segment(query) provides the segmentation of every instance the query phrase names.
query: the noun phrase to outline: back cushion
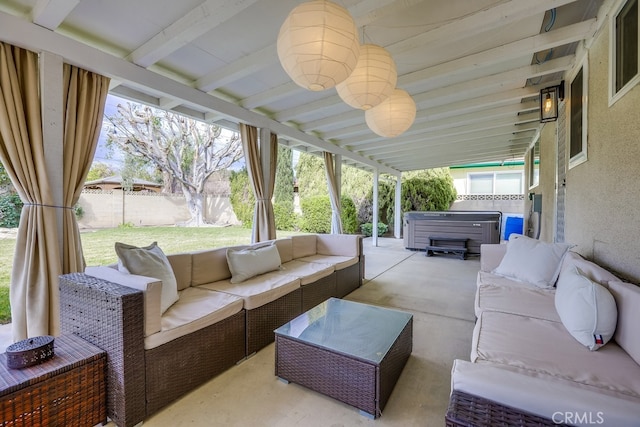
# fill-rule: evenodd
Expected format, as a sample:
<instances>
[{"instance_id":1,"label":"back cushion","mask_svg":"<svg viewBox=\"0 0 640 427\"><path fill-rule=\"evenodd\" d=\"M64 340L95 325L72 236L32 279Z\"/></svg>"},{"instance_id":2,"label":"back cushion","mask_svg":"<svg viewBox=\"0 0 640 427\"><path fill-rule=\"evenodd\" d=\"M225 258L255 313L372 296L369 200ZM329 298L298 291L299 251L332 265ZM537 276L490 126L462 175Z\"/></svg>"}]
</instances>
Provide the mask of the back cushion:
<instances>
[{"instance_id":1,"label":"back cushion","mask_svg":"<svg viewBox=\"0 0 640 427\"><path fill-rule=\"evenodd\" d=\"M191 253L182 253L178 254L167 255L167 257L175 275L177 283L177 290L183 290L191 285L192 257Z\"/></svg>"},{"instance_id":2,"label":"back cushion","mask_svg":"<svg viewBox=\"0 0 640 427\"><path fill-rule=\"evenodd\" d=\"M231 277L231 273L229 269L226 256L227 247L192 253L192 260L193 265L192 270L192 285L196 286L227 279ZM242 245L240 248L246 247Z\"/></svg>"},{"instance_id":3,"label":"back cushion","mask_svg":"<svg viewBox=\"0 0 640 427\"><path fill-rule=\"evenodd\" d=\"M640 339L638 339L638 325L640 325L640 287L636 285L616 280L609 282L609 290L613 296L616 302L618 313L618 318L616 330L614 337L619 346L625 350L636 363L640 364Z\"/></svg>"},{"instance_id":4,"label":"back cushion","mask_svg":"<svg viewBox=\"0 0 640 427\"><path fill-rule=\"evenodd\" d=\"M317 238L317 253L321 255L329 255L342 256L355 257L360 255L360 239L358 235L336 234L320 234L316 236Z\"/></svg>"},{"instance_id":5,"label":"back cushion","mask_svg":"<svg viewBox=\"0 0 640 427\"><path fill-rule=\"evenodd\" d=\"M282 263L290 262L293 258L293 246L291 238L282 238L275 240L275 244L279 252L280 258Z\"/></svg>"},{"instance_id":6,"label":"back cushion","mask_svg":"<svg viewBox=\"0 0 640 427\"><path fill-rule=\"evenodd\" d=\"M492 272L497 275L532 284L541 288L552 288L555 284L561 268L563 259L566 253L572 245L559 243L548 243L521 235L512 235L506 245L506 252L500 263Z\"/></svg>"},{"instance_id":7,"label":"back cushion","mask_svg":"<svg viewBox=\"0 0 640 427\"><path fill-rule=\"evenodd\" d=\"M582 256L575 252L568 251L563 260L561 271L563 271L573 266L577 267L584 276L606 287L610 281L617 281L618 278L603 268L596 264L583 258Z\"/></svg>"},{"instance_id":8,"label":"back cushion","mask_svg":"<svg viewBox=\"0 0 640 427\"><path fill-rule=\"evenodd\" d=\"M295 235L291 237L292 243L293 255L293 259L314 255L317 253L316 248L316 235L315 234L311 235Z\"/></svg>"}]
</instances>

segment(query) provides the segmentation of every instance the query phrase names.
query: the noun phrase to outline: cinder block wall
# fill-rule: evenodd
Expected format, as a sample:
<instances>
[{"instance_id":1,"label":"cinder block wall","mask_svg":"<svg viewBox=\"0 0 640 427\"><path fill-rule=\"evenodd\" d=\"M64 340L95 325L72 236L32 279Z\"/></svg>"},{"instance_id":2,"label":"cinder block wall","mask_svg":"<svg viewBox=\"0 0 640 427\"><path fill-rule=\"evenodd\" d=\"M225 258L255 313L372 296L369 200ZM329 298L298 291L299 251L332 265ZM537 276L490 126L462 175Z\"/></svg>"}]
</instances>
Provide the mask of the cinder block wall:
<instances>
[{"instance_id":1,"label":"cinder block wall","mask_svg":"<svg viewBox=\"0 0 640 427\"><path fill-rule=\"evenodd\" d=\"M79 202L84 211L83 217L78 221L81 228L103 228L116 227L122 224L132 224L136 226L150 226L173 225L188 221L190 217L184 196L171 194L155 193L124 192L119 190L111 191L87 191L82 193ZM212 223L231 224L239 224L231 206L229 198L222 196L207 196L204 203L205 209L204 215L205 221Z\"/></svg>"}]
</instances>

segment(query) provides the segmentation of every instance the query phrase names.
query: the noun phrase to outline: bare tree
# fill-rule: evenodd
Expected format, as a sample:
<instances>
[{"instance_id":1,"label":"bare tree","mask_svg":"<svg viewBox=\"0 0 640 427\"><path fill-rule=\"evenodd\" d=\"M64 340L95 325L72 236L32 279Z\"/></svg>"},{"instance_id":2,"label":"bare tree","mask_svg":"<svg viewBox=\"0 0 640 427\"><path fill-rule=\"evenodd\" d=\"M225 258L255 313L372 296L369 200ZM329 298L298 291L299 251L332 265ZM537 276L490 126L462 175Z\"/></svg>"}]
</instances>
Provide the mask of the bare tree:
<instances>
[{"instance_id":1,"label":"bare tree","mask_svg":"<svg viewBox=\"0 0 640 427\"><path fill-rule=\"evenodd\" d=\"M179 186L186 199L191 216L188 225L203 225L203 199L205 183L214 172L227 169L243 157L242 149L238 134L230 131L224 133L221 127L208 124L170 112L159 110L139 104L118 104L116 114L107 118L112 126L108 129L107 144L116 144L125 152L131 155L145 157L166 176L172 178Z\"/></svg>"}]
</instances>

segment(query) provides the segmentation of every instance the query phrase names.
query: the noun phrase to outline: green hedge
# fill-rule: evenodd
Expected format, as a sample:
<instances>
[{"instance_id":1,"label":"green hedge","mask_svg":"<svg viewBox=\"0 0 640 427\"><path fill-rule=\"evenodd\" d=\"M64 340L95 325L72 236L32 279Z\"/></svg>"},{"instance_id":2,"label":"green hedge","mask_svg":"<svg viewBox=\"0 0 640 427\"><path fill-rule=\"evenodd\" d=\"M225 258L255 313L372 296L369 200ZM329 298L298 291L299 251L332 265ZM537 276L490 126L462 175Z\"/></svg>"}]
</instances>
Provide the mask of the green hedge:
<instances>
[{"instance_id":1,"label":"green hedge","mask_svg":"<svg viewBox=\"0 0 640 427\"><path fill-rule=\"evenodd\" d=\"M301 205L302 215L299 220L299 229L304 232L326 234L331 233L331 219L332 213L330 200L328 196L316 196L301 200ZM341 218L343 226L343 233L354 234L358 232L356 210L354 202L347 196L341 197L342 213Z\"/></svg>"},{"instance_id":2,"label":"green hedge","mask_svg":"<svg viewBox=\"0 0 640 427\"><path fill-rule=\"evenodd\" d=\"M7 228L14 228L18 227L23 204L17 193L5 195L0 197L0 227Z\"/></svg>"},{"instance_id":3,"label":"green hedge","mask_svg":"<svg viewBox=\"0 0 640 427\"><path fill-rule=\"evenodd\" d=\"M245 228L252 228L253 216L255 204L255 198L249 182L248 174L246 168L239 171L232 171L230 177L230 201L234 212L237 218Z\"/></svg>"},{"instance_id":4,"label":"green hedge","mask_svg":"<svg viewBox=\"0 0 640 427\"><path fill-rule=\"evenodd\" d=\"M293 202L283 201L285 202L276 202L273 206L274 210L275 224L277 230L290 231L295 231L297 226L297 217L294 210Z\"/></svg>"}]
</instances>

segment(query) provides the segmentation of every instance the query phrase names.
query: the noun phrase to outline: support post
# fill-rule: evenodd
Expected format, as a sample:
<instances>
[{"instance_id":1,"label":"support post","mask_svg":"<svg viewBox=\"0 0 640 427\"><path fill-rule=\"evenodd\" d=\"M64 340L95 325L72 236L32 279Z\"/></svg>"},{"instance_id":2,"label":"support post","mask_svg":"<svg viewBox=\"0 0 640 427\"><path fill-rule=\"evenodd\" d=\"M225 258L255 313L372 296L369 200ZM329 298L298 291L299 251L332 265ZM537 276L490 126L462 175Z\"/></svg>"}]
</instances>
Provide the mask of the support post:
<instances>
[{"instance_id":1,"label":"support post","mask_svg":"<svg viewBox=\"0 0 640 427\"><path fill-rule=\"evenodd\" d=\"M64 184L64 147L63 140L64 136L63 73L63 61L62 57L43 51L40 55L40 73L41 107L44 149L46 168L53 199L54 205L62 207L64 203L64 196L63 192ZM63 254L63 209L55 209L58 239L59 253Z\"/></svg>"},{"instance_id":2,"label":"support post","mask_svg":"<svg viewBox=\"0 0 640 427\"><path fill-rule=\"evenodd\" d=\"M400 239L402 231L401 227L403 218L402 219L401 202L401 193L402 177L401 172L396 178L395 196L394 213L394 237Z\"/></svg>"},{"instance_id":3,"label":"support post","mask_svg":"<svg viewBox=\"0 0 640 427\"><path fill-rule=\"evenodd\" d=\"M379 187L378 189L379 181L379 172L377 168L375 168L373 176L373 203L372 234L372 242L373 246L378 246L378 239L379 205L378 196L379 198Z\"/></svg>"}]
</instances>

